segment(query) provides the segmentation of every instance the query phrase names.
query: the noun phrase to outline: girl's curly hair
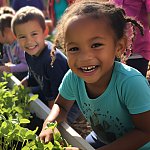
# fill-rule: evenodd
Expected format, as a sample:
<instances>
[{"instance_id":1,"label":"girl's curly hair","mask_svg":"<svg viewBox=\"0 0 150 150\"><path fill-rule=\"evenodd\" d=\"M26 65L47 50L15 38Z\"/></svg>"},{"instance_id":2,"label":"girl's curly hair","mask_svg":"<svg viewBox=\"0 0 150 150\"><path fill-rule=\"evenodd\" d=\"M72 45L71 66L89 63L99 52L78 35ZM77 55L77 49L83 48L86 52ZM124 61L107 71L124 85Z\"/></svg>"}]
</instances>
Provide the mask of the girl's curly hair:
<instances>
[{"instance_id":1,"label":"girl's curly hair","mask_svg":"<svg viewBox=\"0 0 150 150\"><path fill-rule=\"evenodd\" d=\"M92 17L96 19L102 19L106 18L111 27L114 32L116 36L116 40L118 40L122 38L125 34L129 35L128 33L131 28L132 30L132 34L130 38L129 38L132 42L128 42L131 44L129 45L128 45L126 50L123 55L125 56L121 57L124 59L129 56L132 52L132 43L135 35L135 30L136 26L140 31L143 36L143 29L142 25L133 19L133 18L126 16L125 11L120 7L115 6L115 4L108 2L103 2L99 0L76 0L71 6L67 8L64 14L58 23L56 27L56 34L54 40L54 48L52 52L53 55L51 56L54 56L54 52L56 48L57 48L61 49L65 51L65 29L67 26L69 21L67 21L71 19L75 16L79 16L86 15ZM130 27L132 26L133 28Z\"/></svg>"}]
</instances>

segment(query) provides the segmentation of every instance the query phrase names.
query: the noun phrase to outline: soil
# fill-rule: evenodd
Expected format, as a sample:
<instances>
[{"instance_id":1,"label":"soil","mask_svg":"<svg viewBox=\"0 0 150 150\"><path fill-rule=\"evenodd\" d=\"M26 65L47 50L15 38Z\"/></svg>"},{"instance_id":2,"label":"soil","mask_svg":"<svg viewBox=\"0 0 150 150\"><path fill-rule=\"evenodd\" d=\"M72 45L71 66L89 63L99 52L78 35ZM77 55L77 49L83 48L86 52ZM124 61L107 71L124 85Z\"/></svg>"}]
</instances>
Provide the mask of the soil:
<instances>
[{"instance_id":1,"label":"soil","mask_svg":"<svg viewBox=\"0 0 150 150\"><path fill-rule=\"evenodd\" d=\"M81 136L84 140L86 136L92 131L91 127L82 114L74 123L70 125L80 136L81 134Z\"/></svg>"}]
</instances>

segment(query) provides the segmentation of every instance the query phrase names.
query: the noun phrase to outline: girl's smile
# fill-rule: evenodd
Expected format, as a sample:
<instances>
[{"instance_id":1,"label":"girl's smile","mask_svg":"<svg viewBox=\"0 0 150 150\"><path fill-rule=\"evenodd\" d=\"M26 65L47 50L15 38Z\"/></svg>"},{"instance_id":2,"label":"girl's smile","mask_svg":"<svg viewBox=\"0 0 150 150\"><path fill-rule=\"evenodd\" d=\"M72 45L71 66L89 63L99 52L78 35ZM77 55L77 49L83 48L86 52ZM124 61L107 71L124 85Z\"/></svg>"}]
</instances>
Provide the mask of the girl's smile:
<instances>
[{"instance_id":1,"label":"girl's smile","mask_svg":"<svg viewBox=\"0 0 150 150\"><path fill-rule=\"evenodd\" d=\"M91 73L96 70L96 68L99 66L90 66L86 67L81 67L81 70L85 73Z\"/></svg>"}]
</instances>

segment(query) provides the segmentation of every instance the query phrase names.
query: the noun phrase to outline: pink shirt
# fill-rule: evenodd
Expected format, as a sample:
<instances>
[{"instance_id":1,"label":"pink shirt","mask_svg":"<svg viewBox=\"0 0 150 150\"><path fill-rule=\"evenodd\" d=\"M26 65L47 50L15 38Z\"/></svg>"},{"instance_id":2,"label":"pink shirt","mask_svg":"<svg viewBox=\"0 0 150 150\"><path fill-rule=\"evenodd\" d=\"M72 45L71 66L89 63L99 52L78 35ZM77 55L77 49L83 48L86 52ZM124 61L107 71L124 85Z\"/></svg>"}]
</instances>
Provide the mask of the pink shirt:
<instances>
[{"instance_id":1,"label":"pink shirt","mask_svg":"<svg viewBox=\"0 0 150 150\"><path fill-rule=\"evenodd\" d=\"M136 29L137 33L134 40L133 47L133 53L138 54L139 54L145 58L145 59L150 60L150 30L148 24L148 11L150 14L150 0L114 0L114 2L118 5L122 6L125 10L127 15L133 17L137 20L143 25L144 29L144 36L141 35L138 28Z\"/></svg>"},{"instance_id":2,"label":"pink shirt","mask_svg":"<svg viewBox=\"0 0 150 150\"><path fill-rule=\"evenodd\" d=\"M3 5L3 0L0 0L0 7L4 6Z\"/></svg>"}]
</instances>

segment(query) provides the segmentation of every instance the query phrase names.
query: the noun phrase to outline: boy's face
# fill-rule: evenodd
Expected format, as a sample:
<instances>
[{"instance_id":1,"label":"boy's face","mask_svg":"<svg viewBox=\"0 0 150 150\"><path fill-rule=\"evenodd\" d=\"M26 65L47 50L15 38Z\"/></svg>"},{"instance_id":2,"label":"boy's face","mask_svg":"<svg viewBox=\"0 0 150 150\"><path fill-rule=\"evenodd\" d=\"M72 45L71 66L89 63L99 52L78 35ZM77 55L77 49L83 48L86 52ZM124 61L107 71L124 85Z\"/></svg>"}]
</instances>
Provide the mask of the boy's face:
<instances>
[{"instance_id":1,"label":"boy's face","mask_svg":"<svg viewBox=\"0 0 150 150\"><path fill-rule=\"evenodd\" d=\"M29 21L25 23L17 25L16 26L15 28L16 36L20 45L22 49L30 55L39 56L40 52L41 53L45 46L45 36L44 32L41 27L37 20L32 20L30 21Z\"/></svg>"}]
</instances>

